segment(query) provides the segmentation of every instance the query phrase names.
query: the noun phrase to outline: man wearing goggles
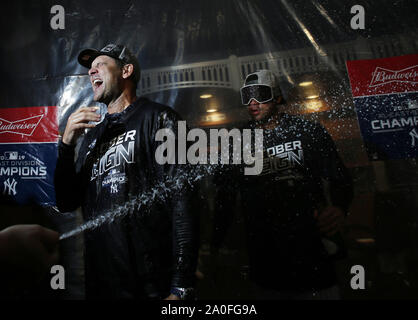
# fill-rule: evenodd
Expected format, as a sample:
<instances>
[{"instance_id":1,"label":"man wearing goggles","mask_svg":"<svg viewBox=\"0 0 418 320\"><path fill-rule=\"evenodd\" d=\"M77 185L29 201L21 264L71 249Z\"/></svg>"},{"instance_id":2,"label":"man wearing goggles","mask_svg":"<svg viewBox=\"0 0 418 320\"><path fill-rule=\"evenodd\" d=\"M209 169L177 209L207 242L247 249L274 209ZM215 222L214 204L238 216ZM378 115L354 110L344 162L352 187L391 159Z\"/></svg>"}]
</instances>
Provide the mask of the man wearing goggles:
<instances>
[{"instance_id":1,"label":"man wearing goggles","mask_svg":"<svg viewBox=\"0 0 418 320\"><path fill-rule=\"evenodd\" d=\"M266 85L252 84L253 85L248 85L241 88L241 94L242 104L244 105L248 105L251 103L251 99L253 99L257 102L262 104L270 101L274 98L273 90L271 87Z\"/></svg>"},{"instance_id":2,"label":"man wearing goggles","mask_svg":"<svg viewBox=\"0 0 418 320\"><path fill-rule=\"evenodd\" d=\"M259 70L247 76L240 91L242 104L246 106L252 121L250 127L264 130L263 137L264 159L263 172L258 176L240 176L238 186L241 194L243 213L246 220L248 236L248 253L250 265L250 277L255 285L257 298L270 299L339 299L336 275L333 262L337 256L326 249L324 238L332 239L340 229L352 198L352 186L351 179L336 150L335 145L327 132L321 125L281 111L281 104L285 103L276 77L270 70ZM338 243L340 254L344 252L342 243Z\"/></svg>"},{"instance_id":3,"label":"man wearing goggles","mask_svg":"<svg viewBox=\"0 0 418 320\"><path fill-rule=\"evenodd\" d=\"M268 70L261 70L246 77L245 84L240 90L242 104L248 106L248 111L250 115L255 121L268 120L275 112L275 104L283 104L284 102L280 88L277 83L277 80L274 74Z\"/></svg>"}]
</instances>

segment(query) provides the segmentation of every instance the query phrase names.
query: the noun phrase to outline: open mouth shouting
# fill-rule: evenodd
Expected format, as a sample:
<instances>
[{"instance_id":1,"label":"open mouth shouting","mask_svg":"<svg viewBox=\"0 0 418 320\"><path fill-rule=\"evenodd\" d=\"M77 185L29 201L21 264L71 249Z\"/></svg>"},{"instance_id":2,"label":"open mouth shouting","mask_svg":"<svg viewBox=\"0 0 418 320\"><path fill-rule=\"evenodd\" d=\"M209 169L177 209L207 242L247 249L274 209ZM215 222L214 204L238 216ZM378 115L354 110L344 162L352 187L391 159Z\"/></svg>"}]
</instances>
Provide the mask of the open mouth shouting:
<instances>
[{"instance_id":1,"label":"open mouth shouting","mask_svg":"<svg viewBox=\"0 0 418 320\"><path fill-rule=\"evenodd\" d=\"M103 83L103 80L102 80L98 78L94 78L92 81L92 86L94 91L95 91L101 87Z\"/></svg>"}]
</instances>

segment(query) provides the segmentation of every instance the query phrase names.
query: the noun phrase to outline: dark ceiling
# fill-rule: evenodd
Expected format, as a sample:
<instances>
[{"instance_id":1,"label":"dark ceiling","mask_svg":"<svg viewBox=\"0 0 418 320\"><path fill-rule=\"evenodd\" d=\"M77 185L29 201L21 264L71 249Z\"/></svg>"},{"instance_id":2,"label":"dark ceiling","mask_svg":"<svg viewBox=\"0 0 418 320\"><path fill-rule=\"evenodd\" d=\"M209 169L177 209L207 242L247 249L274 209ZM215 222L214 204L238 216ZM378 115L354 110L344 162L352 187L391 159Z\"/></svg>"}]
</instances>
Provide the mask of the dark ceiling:
<instances>
[{"instance_id":1,"label":"dark ceiling","mask_svg":"<svg viewBox=\"0 0 418 320\"><path fill-rule=\"evenodd\" d=\"M52 30L50 26L51 7L58 3L54 0L32 1L17 0L9 3L6 11L2 10L0 24L1 40L0 47L0 69L4 84L0 90L0 106L56 105L68 77L87 73L77 62L77 56L81 49L88 47L99 48L110 42L125 43L138 56L143 69L226 58L232 55L243 56L312 46L312 39L319 44L330 44L352 40L358 37L371 38L400 33L416 35L418 30L416 20L417 2L413 0L293 0L213 0L209 1L187 0L121 1L109 0L93 1L69 0L59 1L65 9L65 30ZM366 30L354 30L350 29L351 7L359 3L365 8ZM185 93L173 93L176 100L171 105L180 105L184 95L190 95L190 90ZM170 103L173 97L172 93L160 93L161 102ZM171 100L164 100L168 94ZM224 105L230 105L229 99Z\"/></svg>"},{"instance_id":2,"label":"dark ceiling","mask_svg":"<svg viewBox=\"0 0 418 320\"><path fill-rule=\"evenodd\" d=\"M52 31L49 24L51 18L50 9L57 1L26 1L18 0L10 3L7 10L3 10L1 22L2 42L0 46L7 59L15 57L38 61L43 57L50 58L52 54L62 55L61 67L69 62L81 48L88 46L100 47L109 42L122 41L129 44L138 55L144 68L228 57L231 53L238 56L312 46L303 29L307 30L318 43L322 44L346 41L362 36L367 38L407 32L415 33L418 29L416 20L417 2L413 0L322 0L223 0L201 1L194 0L118 1L59 1L66 11L66 30ZM354 30L350 29L351 7L359 3L365 8L366 30ZM63 70L57 66L48 72L56 74Z\"/></svg>"}]
</instances>

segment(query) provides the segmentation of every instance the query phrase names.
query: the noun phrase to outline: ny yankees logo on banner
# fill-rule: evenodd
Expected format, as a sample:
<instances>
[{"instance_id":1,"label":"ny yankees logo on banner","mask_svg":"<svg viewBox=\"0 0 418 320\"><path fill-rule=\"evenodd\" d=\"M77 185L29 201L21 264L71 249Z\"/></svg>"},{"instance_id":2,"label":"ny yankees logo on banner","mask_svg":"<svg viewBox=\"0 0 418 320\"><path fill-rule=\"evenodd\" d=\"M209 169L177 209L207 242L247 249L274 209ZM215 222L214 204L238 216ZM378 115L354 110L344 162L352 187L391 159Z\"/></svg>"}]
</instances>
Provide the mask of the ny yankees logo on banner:
<instances>
[{"instance_id":1,"label":"ny yankees logo on banner","mask_svg":"<svg viewBox=\"0 0 418 320\"><path fill-rule=\"evenodd\" d=\"M412 140L411 144L414 148L416 144L416 139L418 139L418 133L415 128L408 134L411 136Z\"/></svg>"},{"instance_id":2,"label":"ny yankees logo on banner","mask_svg":"<svg viewBox=\"0 0 418 320\"><path fill-rule=\"evenodd\" d=\"M4 181L4 189L3 194L11 195L15 195L17 194L16 189L17 182L13 177L13 180L12 181L8 180L11 178L8 178L8 179Z\"/></svg>"}]
</instances>

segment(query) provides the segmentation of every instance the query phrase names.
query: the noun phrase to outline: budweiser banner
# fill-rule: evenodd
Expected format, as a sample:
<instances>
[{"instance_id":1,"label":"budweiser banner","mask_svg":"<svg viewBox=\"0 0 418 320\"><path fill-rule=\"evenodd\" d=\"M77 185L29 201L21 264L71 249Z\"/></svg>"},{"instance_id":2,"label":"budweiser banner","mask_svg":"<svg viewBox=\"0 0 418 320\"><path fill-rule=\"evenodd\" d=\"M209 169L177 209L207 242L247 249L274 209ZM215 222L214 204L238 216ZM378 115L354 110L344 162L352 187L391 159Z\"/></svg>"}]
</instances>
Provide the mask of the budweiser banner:
<instances>
[{"instance_id":1,"label":"budweiser banner","mask_svg":"<svg viewBox=\"0 0 418 320\"><path fill-rule=\"evenodd\" d=\"M55 167L57 155L58 128L57 115L57 107L45 107L7 108L0 108L0 189L4 195L10 197L19 203L23 203L34 202L43 205L55 205L55 197L53 183L53 175Z\"/></svg>"},{"instance_id":2,"label":"budweiser banner","mask_svg":"<svg viewBox=\"0 0 418 320\"><path fill-rule=\"evenodd\" d=\"M418 54L390 58L369 60L347 61L347 67L355 106L361 131L370 160L382 160L391 159L414 158L418 156L418 105L417 101L418 87Z\"/></svg>"}]
</instances>

